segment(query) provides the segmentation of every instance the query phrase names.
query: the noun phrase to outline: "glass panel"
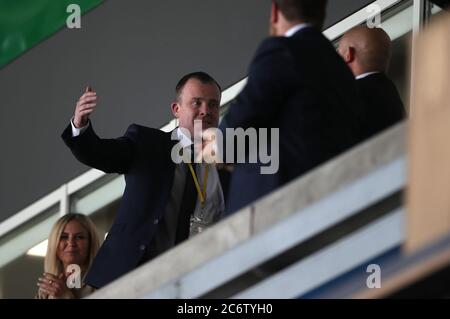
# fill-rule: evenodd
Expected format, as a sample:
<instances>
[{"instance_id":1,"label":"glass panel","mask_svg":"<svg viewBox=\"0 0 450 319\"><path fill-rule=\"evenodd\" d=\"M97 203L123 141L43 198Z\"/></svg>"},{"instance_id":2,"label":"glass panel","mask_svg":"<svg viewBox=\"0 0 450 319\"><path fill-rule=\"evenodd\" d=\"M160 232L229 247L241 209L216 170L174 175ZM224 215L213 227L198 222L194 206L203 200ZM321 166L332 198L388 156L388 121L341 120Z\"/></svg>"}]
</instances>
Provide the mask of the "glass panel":
<instances>
[{"instance_id":1,"label":"glass panel","mask_svg":"<svg viewBox=\"0 0 450 319\"><path fill-rule=\"evenodd\" d=\"M53 225L59 217L59 206L56 205L48 210L4 236L0 240L0 296L3 298L33 298L36 291L36 282L38 277L43 271L43 256L32 256L27 254L29 249L47 239Z\"/></svg>"},{"instance_id":2,"label":"glass panel","mask_svg":"<svg viewBox=\"0 0 450 319\"><path fill-rule=\"evenodd\" d=\"M388 75L395 84L406 108L409 109L410 67L413 20L413 10L412 1L403 1L397 8L383 16L382 28L390 35L392 42L392 52L390 64L388 70Z\"/></svg>"},{"instance_id":3,"label":"glass panel","mask_svg":"<svg viewBox=\"0 0 450 319\"><path fill-rule=\"evenodd\" d=\"M107 174L98 180L70 196L70 211L76 213L81 213L87 215L91 215L107 206L113 202L119 200L122 196L125 186L124 179L122 175L119 176L111 174Z\"/></svg>"}]
</instances>

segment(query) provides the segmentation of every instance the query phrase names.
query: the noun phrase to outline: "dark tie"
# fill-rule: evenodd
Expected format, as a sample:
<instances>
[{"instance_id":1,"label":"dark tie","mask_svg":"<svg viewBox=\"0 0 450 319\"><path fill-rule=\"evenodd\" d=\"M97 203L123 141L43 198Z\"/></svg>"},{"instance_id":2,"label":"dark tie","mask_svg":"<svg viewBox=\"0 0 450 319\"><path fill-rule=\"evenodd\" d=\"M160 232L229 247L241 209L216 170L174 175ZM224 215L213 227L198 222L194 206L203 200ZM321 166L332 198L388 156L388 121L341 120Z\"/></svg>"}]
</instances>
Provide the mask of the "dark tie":
<instances>
[{"instance_id":1,"label":"dark tie","mask_svg":"<svg viewBox=\"0 0 450 319\"><path fill-rule=\"evenodd\" d=\"M179 212L178 219L178 223L177 227L175 245L181 242L189 237L190 227L190 221L191 215L194 211L196 204L198 196L194 181L189 168L187 164L181 164L184 165L186 174L184 190ZM192 164L195 173L196 169L196 163Z\"/></svg>"}]
</instances>

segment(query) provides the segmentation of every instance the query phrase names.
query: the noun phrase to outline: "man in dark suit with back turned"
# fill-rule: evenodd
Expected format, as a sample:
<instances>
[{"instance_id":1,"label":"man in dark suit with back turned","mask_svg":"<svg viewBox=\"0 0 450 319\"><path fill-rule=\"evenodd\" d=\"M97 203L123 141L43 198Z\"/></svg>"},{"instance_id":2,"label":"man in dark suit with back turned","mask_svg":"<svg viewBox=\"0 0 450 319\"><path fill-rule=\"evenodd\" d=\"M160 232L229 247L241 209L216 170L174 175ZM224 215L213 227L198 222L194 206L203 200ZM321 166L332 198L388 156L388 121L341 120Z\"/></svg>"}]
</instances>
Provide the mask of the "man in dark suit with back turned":
<instances>
[{"instance_id":1,"label":"man in dark suit with back turned","mask_svg":"<svg viewBox=\"0 0 450 319\"><path fill-rule=\"evenodd\" d=\"M361 25L353 28L344 34L339 46L338 50L357 80L357 84L360 95L364 104L362 115L362 138L366 139L382 131L405 118L405 109L398 92L393 82L387 77L386 73L389 63L391 47L391 41L387 33L383 30L379 28L370 28Z\"/></svg>"},{"instance_id":2,"label":"man in dark suit with back turned","mask_svg":"<svg viewBox=\"0 0 450 319\"><path fill-rule=\"evenodd\" d=\"M124 136L116 139L102 139L97 136L88 118L97 105L97 94L88 89L78 101L73 119L62 135L64 141L78 160L87 165L109 173L125 174L126 187L117 216L109 233L94 261L86 278L86 283L95 288L100 288L146 261L162 253L194 234L198 233L219 219L224 211L224 200L218 173L215 167L204 163L188 164L174 162L172 151L176 143L182 150L191 149L195 120L201 121L203 130L218 126L221 91L216 81L206 73L196 72L184 76L176 85L176 98L172 105L172 112L179 121L179 127L170 133L134 124L129 127Z\"/></svg>"},{"instance_id":3,"label":"man in dark suit with back turned","mask_svg":"<svg viewBox=\"0 0 450 319\"><path fill-rule=\"evenodd\" d=\"M279 169L277 173L263 176L260 171L261 164L236 164L233 171L226 209L228 214L238 210L349 148L356 143L359 135L359 123L358 114L360 105L353 76L331 43L322 35L321 30L325 18L326 0L272 0L270 21L272 37L265 40L258 49L249 68L248 83L231 106L220 126L225 137L225 128L279 128Z\"/></svg>"}]
</instances>

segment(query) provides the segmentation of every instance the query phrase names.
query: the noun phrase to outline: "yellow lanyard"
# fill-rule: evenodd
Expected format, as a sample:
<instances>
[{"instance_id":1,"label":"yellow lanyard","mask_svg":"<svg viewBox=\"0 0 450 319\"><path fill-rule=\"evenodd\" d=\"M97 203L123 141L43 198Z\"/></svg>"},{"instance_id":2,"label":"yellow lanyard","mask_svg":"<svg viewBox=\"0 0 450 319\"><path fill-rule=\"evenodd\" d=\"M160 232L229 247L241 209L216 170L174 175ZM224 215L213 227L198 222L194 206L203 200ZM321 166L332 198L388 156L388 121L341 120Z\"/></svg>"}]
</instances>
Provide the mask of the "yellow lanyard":
<instances>
[{"instance_id":1,"label":"yellow lanyard","mask_svg":"<svg viewBox=\"0 0 450 319\"><path fill-rule=\"evenodd\" d=\"M201 205L203 208L205 203L206 197L206 192L208 176L209 169L207 164L205 168L205 173L203 185L203 192L201 189L197 176L191 163L188 163L189 168L192 176L194 180L195 186L196 186L197 192L200 198Z\"/></svg>"}]
</instances>

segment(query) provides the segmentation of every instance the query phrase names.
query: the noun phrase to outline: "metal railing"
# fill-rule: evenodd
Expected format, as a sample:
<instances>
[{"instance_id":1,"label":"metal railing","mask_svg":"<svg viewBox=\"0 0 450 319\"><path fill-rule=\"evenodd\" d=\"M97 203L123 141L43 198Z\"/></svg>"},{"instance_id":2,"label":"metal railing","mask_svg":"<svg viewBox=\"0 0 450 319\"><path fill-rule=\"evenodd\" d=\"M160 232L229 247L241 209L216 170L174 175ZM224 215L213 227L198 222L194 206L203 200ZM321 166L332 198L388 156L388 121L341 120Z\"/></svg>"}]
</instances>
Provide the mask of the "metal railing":
<instances>
[{"instance_id":1,"label":"metal railing","mask_svg":"<svg viewBox=\"0 0 450 319\"><path fill-rule=\"evenodd\" d=\"M119 279L93 294L91 298L198 298L202 297L271 298L290 298L302 295L339 275L349 271L357 265L377 256L401 244L404 237L404 214L401 194L406 184L405 123L401 123L378 136L360 145L240 211L234 215Z\"/></svg>"}]
</instances>

